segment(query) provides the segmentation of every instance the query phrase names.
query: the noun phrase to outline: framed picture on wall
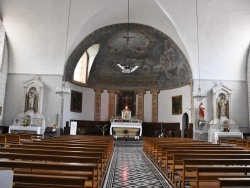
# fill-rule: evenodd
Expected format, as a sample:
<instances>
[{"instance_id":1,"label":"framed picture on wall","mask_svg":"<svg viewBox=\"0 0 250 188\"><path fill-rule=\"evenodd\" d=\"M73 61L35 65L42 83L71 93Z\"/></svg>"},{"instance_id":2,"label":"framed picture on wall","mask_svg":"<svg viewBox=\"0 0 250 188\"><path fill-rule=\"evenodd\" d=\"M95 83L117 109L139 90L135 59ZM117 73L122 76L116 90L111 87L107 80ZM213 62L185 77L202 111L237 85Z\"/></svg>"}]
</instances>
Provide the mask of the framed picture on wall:
<instances>
[{"instance_id":1,"label":"framed picture on wall","mask_svg":"<svg viewBox=\"0 0 250 188\"><path fill-rule=\"evenodd\" d=\"M173 115L177 115L182 114L182 95L178 95L180 96L173 96L172 99L172 113Z\"/></svg>"},{"instance_id":2,"label":"framed picture on wall","mask_svg":"<svg viewBox=\"0 0 250 188\"><path fill-rule=\"evenodd\" d=\"M71 90L71 102L70 111L73 112L82 112L82 93L77 91Z\"/></svg>"}]
</instances>

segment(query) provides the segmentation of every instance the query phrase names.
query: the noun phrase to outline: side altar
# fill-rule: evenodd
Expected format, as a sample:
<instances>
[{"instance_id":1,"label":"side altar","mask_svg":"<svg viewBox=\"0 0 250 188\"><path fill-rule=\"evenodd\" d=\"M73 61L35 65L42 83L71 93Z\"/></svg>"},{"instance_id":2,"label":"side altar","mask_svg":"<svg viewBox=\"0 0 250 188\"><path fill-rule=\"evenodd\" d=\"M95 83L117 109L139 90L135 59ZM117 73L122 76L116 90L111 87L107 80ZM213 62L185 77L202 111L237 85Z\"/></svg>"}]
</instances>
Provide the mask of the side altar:
<instances>
[{"instance_id":1,"label":"side altar","mask_svg":"<svg viewBox=\"0 0 250 188\"><path fill-rule=\"evenodd\" d=\"M43 134L45 130L45 118L39 114L34 114L33 111L29 111L31 112L27 112L26 115L21 115L20 117L14 118L14 121L12 125L10 126L9 127L9 133L24 133L39 134ZM23 123L26 122L28 123Z\"/></svg>"},{"instance_id":2,"label":"side altar","mask_svg":"<svg viewBox=\"0 0 250 188\"><path fill-rule=\"evenodd\" d=\"M232 118L232 113L231 108L232 110L231 93L231 89L225 86L221 83L221 84L213 88L213 120L209 122L208 129L208 140L209 142L218 143L218 142L221 137L232 138L243 138L243 133L239 130L239 126Z\"/></svg>"},{"instance_id":3,"label":"side altar","mask_svg":"<svg viewBox=\"0 0 250 188\"><path fill-rule=\"evenodd\" d=\"M43 92L44 86L43 82L34 75L34 77L30 80L24 83L23 87L24 91L24 94L22 104L22 113L15 117L13 123L9 127L9 133L28 133L43 134L45 130L45 117L41 114L42 110L43 98Z\"/></svg>"},{"instance_id":4,"label":"side altar","mask_svg":"<svg viewBox=\"0 0 250 188\"><path fill-rule=\"evenodd\" d=\"M113 135L115 138L120 137L135 137L135 139L139 139L139 135L140 137L142 134L142 120L139 119L135 117L131 117L131 111L127 110L122 110L122 117L118 116L114 118L111 118L110 135Z\"/></svg>"}]
</instances>

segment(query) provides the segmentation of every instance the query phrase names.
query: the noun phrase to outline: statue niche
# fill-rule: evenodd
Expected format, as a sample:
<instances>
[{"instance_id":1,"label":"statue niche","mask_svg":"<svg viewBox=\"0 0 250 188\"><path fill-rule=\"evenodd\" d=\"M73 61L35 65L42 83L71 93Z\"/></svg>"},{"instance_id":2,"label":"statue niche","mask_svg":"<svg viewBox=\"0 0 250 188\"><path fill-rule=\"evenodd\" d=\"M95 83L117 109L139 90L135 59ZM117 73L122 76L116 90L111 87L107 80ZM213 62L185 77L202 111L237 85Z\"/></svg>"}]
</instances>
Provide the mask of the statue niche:
<instances>
[{"instance_id":1,"label":"statue niche","mask_svg":"<svg viewBox=\"0 0 250 188\"><path fill-rule=\"evenodd\" d=\"M217 111L216 109L218 116L217 114L218 119L224 119L222 120L229 119L229 100L227 99L225 94L221 93L220 93L218 97L217 104Z\"/></svg>"},{"instance_id":2,"label":"statue niche","mask_svg":"<svg viewBox=\"0 0 250 188\"><path fill-rule=\"evenodd\" d=\"M38 112L38 108L39 94L38 95L37 90L35 87L31 87L33 88L30 88L26 94L25 101L25 112L29 110L35 111L34 112L34 113Z\"/></svg>"}]
</instances>

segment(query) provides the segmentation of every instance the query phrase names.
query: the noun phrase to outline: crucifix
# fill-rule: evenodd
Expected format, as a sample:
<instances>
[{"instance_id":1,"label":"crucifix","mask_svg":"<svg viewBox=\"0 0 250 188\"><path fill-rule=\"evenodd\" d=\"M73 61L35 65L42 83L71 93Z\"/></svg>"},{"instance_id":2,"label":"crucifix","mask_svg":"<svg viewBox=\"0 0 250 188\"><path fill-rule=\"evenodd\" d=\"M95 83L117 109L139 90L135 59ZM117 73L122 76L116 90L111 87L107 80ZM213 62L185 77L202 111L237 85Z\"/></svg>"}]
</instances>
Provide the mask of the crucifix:
<instances>
[{"instance_id":1,"label":"crucifix","mask_svg":"<svg viewBox=\"0 0 250 188\"><path fill-rule=\"evenodd\" d=\"M126 110L130 109L128 107L128 100L132 100L132 98L130 96L129 98L127 94L125 97L122 97L122 100L125 100L126 105L125 108Z\"/></svg>"}]
</instances>

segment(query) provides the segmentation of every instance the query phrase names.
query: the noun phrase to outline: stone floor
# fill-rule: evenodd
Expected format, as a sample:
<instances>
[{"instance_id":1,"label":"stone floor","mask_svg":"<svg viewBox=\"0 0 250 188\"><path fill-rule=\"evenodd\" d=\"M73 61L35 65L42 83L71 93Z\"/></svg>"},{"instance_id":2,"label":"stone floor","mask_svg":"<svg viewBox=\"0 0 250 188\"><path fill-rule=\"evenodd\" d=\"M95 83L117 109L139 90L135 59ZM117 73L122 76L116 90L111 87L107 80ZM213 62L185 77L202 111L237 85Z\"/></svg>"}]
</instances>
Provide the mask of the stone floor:
<instances>
[{"instance_id":1,"label":"stone floor","mask_svg":"<svg viewBox=\"0 0 250 188\"><path fill-rule=\"evenodd\" d=\"M151 162L143 152L141 146L142 142L140 141L134 141L119 141L119 144L116 140L114 151L112 158L111 163L102 186L104 188L139 188L143 187L148 188L173 188L164 177L158 170Z\"/></svg>"}]
</instances>

